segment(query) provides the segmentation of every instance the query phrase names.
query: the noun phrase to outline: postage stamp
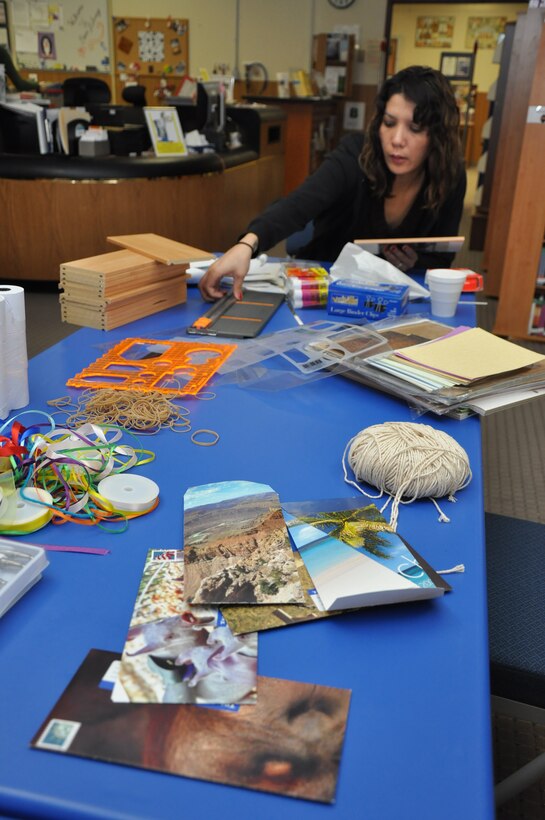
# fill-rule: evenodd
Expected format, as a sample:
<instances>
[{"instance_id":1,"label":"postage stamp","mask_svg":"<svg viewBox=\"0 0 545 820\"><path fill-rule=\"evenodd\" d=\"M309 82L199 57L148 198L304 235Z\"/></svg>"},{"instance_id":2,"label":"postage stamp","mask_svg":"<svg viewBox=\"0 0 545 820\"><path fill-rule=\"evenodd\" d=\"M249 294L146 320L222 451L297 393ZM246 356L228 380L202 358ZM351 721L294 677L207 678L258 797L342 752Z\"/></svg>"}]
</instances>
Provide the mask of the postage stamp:
<instances>
[{"instance_id":1,"label":"postage stamp","mask_svg":"<svg viewBox=\"0 0 545 820\"><path fill-rule=\"evenodd\" d=\"M57 751L67 751L81 726L80 722L58 719L52 719L47 725L35 744L39 748L50 749Z\"/></svg>"}]
</instances>

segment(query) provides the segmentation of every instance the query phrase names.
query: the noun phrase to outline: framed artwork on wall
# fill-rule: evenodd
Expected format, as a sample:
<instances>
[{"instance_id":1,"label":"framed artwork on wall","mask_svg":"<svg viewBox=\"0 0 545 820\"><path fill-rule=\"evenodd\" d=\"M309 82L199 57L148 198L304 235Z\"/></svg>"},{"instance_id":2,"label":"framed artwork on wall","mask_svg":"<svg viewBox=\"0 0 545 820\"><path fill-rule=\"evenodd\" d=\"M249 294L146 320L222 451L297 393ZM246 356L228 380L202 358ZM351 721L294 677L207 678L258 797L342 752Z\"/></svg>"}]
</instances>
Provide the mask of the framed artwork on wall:
<instances>
[{"instance_id":1,"label":"framed artwork on wall","mask_svg":"<svg viewBox=\"0 0 545 820\"><path fill-rule=\"evenodd\" d=\"M452 42L454 32L455 16L447 16L427 15L417 17L416 25L415 42L415 47L451 48Z\"/></svg>"},{"instance_id":2,"label":"framed artwork on wall","mask_svg":"<svg viewBox=\"0 0 545 820\"><path fill-rule=\"evenodd\" d=\"M473 52L442 52L440 63L440 70L442 74L450 80L458 81L471 80L473 73L473 64L474 56Z\"/></svg>"},{"instance_id":3,"label":"framed artwork on wall","mask_svg":"<svg viewBox=\"0 0 545 820\"><path fill-rule=\"evenodd\" d=\"M504 32L507 21L507 17L496 17L469 17L467 23L466 40L465 44L466 48L473 48L476 41L480 49L492 49L496 46L499 35Z\"/></svg>"}]
</instances>

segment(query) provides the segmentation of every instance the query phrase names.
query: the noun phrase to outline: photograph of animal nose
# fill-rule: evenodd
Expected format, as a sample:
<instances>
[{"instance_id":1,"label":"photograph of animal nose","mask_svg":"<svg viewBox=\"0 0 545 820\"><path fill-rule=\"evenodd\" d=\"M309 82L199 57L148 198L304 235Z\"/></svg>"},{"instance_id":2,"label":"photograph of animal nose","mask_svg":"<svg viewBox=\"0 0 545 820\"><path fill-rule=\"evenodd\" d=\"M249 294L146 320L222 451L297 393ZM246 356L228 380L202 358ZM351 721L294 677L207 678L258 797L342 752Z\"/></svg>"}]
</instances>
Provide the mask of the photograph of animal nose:
<instances>
[{"instance_id":1,"label":"photograph of animal nose","mask_svg":"<svg viewBox=\"0 0 545 820\"><path fill-rule=\"evenodd\" d=\"M228 708L213 708L191 705L113 703L110 690L102 685L119 654L99 650L92 650L33 740L34 747L193 778L326 803L334 802L350 698L349 690L267 677L257 677L257 704Z\"/></svg>"}]
</instances>

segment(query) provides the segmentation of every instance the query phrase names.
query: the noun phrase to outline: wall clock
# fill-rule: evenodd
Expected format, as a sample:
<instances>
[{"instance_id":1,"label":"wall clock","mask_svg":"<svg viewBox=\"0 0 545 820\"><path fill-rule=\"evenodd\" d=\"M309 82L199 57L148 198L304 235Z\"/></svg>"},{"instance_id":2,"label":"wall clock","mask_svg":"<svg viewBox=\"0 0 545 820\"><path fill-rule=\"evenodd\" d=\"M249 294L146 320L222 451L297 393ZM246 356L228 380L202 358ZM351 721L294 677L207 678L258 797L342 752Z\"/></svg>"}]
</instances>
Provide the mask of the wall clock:
<instances>
[{"instance_id":1,"label":"wall clock","mask_svg":"<svg viewBox=\"0 0 545 820\"><path fill-rule=\"evenodd\" d=\"M329 3L334 7L338 9L345 9L352 5L356 0L329 0Z\"/></svg>"}]
</instances>

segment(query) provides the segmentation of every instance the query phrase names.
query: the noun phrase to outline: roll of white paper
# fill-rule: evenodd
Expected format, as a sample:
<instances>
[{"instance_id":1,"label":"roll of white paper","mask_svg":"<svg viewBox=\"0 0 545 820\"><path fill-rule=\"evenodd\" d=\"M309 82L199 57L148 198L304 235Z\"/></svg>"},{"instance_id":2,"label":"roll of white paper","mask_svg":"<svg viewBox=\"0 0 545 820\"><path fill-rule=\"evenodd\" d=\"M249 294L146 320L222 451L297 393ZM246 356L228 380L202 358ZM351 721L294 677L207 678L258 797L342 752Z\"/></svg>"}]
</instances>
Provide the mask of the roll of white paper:
<instances>
[{"instance_id":1,"label":"roll of white paper","mask_svg":"<svg viewBox=\"0 0 545 820\"><path fill-rule=\"evenodd\" d=\"M0 418L5 419L12 410L17 410L29 404L28 372L28 364L26 340L26 332L24 290L18 286L0 284Z\"/></svg>"}]
</instances>

